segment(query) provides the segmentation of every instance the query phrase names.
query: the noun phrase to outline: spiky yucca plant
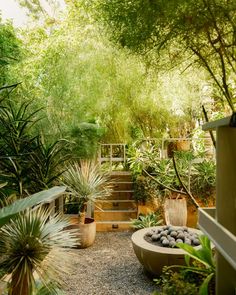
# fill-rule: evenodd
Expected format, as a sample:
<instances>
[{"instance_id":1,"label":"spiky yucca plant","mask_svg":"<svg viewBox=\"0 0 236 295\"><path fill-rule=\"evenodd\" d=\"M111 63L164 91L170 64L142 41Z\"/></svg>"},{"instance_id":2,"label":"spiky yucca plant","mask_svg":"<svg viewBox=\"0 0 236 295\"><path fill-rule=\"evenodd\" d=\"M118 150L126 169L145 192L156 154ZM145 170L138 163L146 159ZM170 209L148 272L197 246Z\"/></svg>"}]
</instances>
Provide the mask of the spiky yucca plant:
<instances>
[{"instance_id":1,"label":"spiky yucca plant","mask_svg":"<svg viewBox=\"0 0 236 295\"><path fill-rule=\"evenodd\" d=\"M91 160L81 160L80 163L75 162L71 164L68 169L63 175L63 184L67 186L69 191L77 200L79 207L79 211L84 211L86 207L88 201L94 202L97 198L101 197L105 197L111 194L112 187L108 173L102 172L98 164Z\"/></svg>"},{"instance_id":2,"label":"spiky yucca plant","mask_svg":"<svg viewBox=\"0 0 236 295\"><path fill-rule=\"evenodd\" d=\"M67 248L75 245L76 239L72 231L64 230L65 227L69 225L69 222L61 216L50 217L50 211L41 208L36 210L28 210L19 214L17 217L0 228L0 262L1 278L7 275L11 275L9 285L10 287L9 294L14 295L29 295L33 293L35 286L36 278L48 287L48 282L54 281L58 282L59 275L63 270L67 270L67 267L70 255Z\"/></svg>"}]
</instances>

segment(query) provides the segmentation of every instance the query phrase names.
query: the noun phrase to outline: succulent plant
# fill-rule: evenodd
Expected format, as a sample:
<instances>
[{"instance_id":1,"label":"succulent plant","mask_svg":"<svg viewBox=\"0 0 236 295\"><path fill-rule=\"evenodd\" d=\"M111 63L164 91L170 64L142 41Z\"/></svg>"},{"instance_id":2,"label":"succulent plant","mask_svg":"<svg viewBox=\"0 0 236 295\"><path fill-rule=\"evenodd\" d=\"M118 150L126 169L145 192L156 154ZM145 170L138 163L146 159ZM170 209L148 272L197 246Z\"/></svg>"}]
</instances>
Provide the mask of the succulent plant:
<instances>
[{"instance_id":1,"label":"succulent plant","mask_svg":"<svg viewBox=\"0 0 236 295\"><path fill-rule=\"evenodd\" d=\"M138 219L132 219L132 226L136 229L140 229L155 226L159 225L163 223L163 219L161 219L161 217L159 213L156 213L152 212L146 215L139 215ZM150 232L149 234L152 236L154 233ZM158 232L155 232L155 234L158 234Z\"/></svg>"}]
</instances>

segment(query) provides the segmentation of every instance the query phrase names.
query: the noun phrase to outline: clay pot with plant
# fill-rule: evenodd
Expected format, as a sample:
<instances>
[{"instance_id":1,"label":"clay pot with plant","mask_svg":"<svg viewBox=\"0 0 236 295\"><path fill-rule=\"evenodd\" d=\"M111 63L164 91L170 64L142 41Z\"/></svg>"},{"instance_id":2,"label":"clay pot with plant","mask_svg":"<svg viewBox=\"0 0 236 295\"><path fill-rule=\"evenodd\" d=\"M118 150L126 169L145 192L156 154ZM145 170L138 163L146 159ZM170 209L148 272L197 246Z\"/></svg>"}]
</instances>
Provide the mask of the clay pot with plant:
<instances>
[{"instance_id":1,"label":"clay pot with plant","mask_svg":"<svg viewBox=\"0 0 236 295\"><path fill-rule=\"evenodd\" d=\"M166 223L179 226L185 226L187 223L187 201L188 199L195 209L199 208L199 205L195 198L189 190L186 185L182 175L187 175L187 172L185 170L186 166L183 159L181 159L182 165L181 167L177 167L175 155L172 155L172 159L165 163L167 171L160 171L155 177L146 171L145 172L146 174L160 185L160 189L166 193L164 202L163 206Z\"/></svg>"},{"instance_id":2,"label":"clay pot with plant","mask_svg":"<svg viewBox=\"0 0 236 295\"><path fill-rule=\"evenodd\" d=\"M92 207L90 206L93 205L97 198L103 198L109 196L112 190L109 174L106 172L102 172L98 164L91 160L81 160L78 164L78 162L71 163L67 170L63 175L63 184L67 186L67 190L69 195L74 197L74 202L77 206L78 211L78 216L76 221L71 226L71 228L79 228L79 243L78 247L85 248L92 245L95 239L96 231L96 224L92 216L92 212L90 212L89 217L85 217L88 212L88 207Z\"/></svg>"},{"instance_id":3,"label":"clay pot with plant","mask_svg":"<svg viewBox=\"0 0 236 295\"><path fill-rule=\"evenodd\" d=\"M194 157L191 151L180 151L172 153L171 158L163 159L151 149L147 150L140 150L136 157L133 157L130 167L134 169L138 167L138 171L151 180L156 183L155 190L159 203L163 208L166 223L178 226L182 226L186 225L187 219L187 200L193 204L194 208L198 208L199 205L194 196L193 196L185 183L189 183L189 163ZM178 220L180 216L182 220Z\"/></svg>"}]
</instances>

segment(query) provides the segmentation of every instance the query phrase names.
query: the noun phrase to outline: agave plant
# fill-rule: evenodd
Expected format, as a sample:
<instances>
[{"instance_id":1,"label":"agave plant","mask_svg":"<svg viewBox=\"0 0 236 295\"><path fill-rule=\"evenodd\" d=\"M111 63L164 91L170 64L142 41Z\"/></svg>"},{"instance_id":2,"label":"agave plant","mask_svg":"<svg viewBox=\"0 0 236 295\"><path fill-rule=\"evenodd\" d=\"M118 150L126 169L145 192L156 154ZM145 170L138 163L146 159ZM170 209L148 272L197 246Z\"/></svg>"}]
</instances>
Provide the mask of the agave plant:
<instances>
[{"instance_id":1,"label":"agave plant","mask_svg":"<svg viewBox=\"0 0 236 295\"><path fill-rule=\"evenodd\" d=\"M145 215L138 215L140 216L136 219L132 219L132 226L136 229L149 228L147 227L157 226L161 224L163 224L163 219L160 218L160 214L159 214L152 212Z\"/></svg>"},{"instance_id":2,"label":"agave plant","mask_svg":"<svg viewBox=\"0 0 236 295\"><path fill-rule=\"evenodd\" d=\"M81 160L80 163L75 162L70 165L68 169L63 175L63 184L67 186L69 191L76 199L78 205L78 209L79 213L84 211L88 202L94 202L97 198L104 197L110 195L112 187L109 178L109 174L101 171L99 166L94 161L88 160Z\"/></svg>"},{"instance_id":3,"label":"agave plant","mask_svg":"<svg viewBox=\"0 0 236 295\"><path fill-rule=\"evenodd\" d=\"M5 190L7 195L13 193L23 196L51 187L63 172L65 171L64 166L66 161L70 157L68 153L69 142L65 140L60 139L50 143L45 143L38 131L32 130L32 128L40 119L39 114L41 110L31 111L31 102L24 102L17 105L12 103L9 98L0 102L0 181L9 183Z\"/></svg>"},{"instance_id":4,"label":"agave plant","mask_svg":"<svg viewBox=\"0 0 236 295\"><path fill-rule=\"evenodd\" d=\"M67 247L73 247L75 243L74 233L63 229L70 223L59 215L50 218L50 211L41 207L36 210L28 210L20 214L13 220L1 227L0 232L0 260L1 278L10 274L11 278L9 283L10 287L10 294L15 295L28 295L33 293L36 285L36 277L44 284L49 281L57 281L60 273L65 269L68 262L68 252Z\"/></svg>"}]
</instances>

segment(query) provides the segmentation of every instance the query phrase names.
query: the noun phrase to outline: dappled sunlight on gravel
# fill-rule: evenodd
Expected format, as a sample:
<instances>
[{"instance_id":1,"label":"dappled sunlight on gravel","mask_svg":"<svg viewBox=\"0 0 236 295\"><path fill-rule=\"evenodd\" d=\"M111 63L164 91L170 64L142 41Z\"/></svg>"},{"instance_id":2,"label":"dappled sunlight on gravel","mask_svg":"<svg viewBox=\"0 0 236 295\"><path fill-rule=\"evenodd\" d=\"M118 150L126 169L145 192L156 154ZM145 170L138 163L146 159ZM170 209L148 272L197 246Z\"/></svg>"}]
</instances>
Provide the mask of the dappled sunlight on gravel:
<instances>
[{"instance_id":1,"label":"dappled sunlight on gravel","mask_svg":"<svg viewBox=\"0 0 236 295\"><path fill-rule=\"evenodd\" d=\"M155 285L150 277L148 277L134 254L131 242L131 237L132 233L128 232L113 233L97 233L96 240L92 247L85 249L76 249L70 250L75 254L74 262L68 275L64 276L65 292L66 295L116 295L150 295L155 289Z\"/></svg>"}]
</instances>

